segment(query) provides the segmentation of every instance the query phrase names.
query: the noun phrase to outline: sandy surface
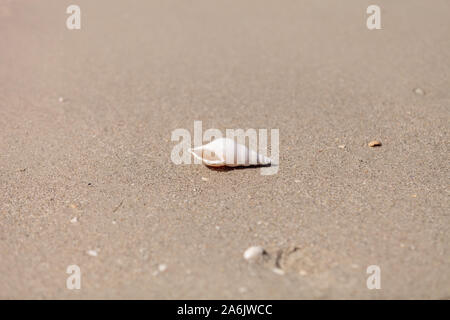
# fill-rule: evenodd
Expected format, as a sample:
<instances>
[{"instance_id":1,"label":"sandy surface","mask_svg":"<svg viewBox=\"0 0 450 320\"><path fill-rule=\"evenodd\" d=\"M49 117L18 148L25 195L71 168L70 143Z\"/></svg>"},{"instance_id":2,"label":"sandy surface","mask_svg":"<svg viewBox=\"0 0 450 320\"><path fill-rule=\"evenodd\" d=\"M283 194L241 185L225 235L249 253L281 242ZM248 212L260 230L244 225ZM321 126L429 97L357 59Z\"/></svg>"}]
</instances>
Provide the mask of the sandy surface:
<instances>
[{"instance_id":1,"label":"sandy surface","mask_svg":"<svg viewBox=\"0 0 450 320\"><path fill-rule=\"evenodd\" d=\"M370 31L366 28L366 7L374 1L128 1L12 1L0 0L0 298L326 298L450 298L449 144L450 88L450 2L445 0L376 1L382 8L382 30ZM171 162L171 132L179 127L193 131L193 120L203 120L203 128L278 128L280 132L280 169L277 175L262 176L259 169L216 171L200 165L176 165ZM83 10L81 31L66 30L66 7L75 2ZM251 245L262 245L270 255L266 262L248 263L241 255ZM66 267L74 263L82 269L82 289L66 289ZM381 290L366 289L366 268L370 265L381 266ZM368 141L381 139L383 147L368 148ZM276 257L284 275L273 273ZM419 86L426 95L412 92ZM160 263L168 269L158 273ZM97 256L86 254L95 249Z\"/></svg>"}]
</instances>

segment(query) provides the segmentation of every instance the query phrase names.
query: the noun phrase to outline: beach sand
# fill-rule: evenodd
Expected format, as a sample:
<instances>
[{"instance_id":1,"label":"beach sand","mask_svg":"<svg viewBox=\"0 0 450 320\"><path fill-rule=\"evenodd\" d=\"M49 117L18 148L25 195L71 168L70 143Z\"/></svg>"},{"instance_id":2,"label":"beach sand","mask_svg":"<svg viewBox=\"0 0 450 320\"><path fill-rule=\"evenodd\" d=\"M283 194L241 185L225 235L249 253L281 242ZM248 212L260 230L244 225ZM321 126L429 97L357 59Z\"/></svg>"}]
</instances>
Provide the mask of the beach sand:
<instances>
[{"instance_id":1,"label":"beach sand","mask_svg":"<svg viewBox=\"0 0 450 320\"><path fill-rule=\"evenodd\" d=\"M449 143L450 93L450 3L445 0L376 1L381 8L381 30L366 29L366 9L373 1L127 1L76 0L81 9L81 30L66 29L67 7L75 1L1 1L0 13L0 298L13 299L114 299L357 299L428 298L446 299L450 298ZM194 120L201 120L204 128L280 129L280 161L278 174L263 176L259 168L214 171L202 165L175 165L170 157L174 145L170 134L179 127L193 132ZM81 290L68 290L66 267L77 264L81 271ZM381 269L381 289L368 290L366 268L375 264ZM247 262L242 253L252 245L262 246L268 253L263 261ZM382 141L381 147L367 147L372 139Z\"/></svg>"}]
</instances>

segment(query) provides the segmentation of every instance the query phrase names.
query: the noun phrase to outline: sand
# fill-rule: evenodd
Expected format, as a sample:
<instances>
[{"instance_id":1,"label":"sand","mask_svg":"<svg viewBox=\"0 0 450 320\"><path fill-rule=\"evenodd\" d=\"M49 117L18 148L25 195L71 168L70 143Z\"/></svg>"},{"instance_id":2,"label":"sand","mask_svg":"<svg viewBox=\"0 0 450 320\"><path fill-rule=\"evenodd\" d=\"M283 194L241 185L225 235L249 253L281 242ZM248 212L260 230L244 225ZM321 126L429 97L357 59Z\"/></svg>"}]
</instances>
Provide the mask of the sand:
<instances>
[{"instance_id":1,"label":"sand","mask_svg":"<svg viewBox=\"0 0 450 320\"><path fill-rule=\"evenodd\" d=\"M75 1L81 9L81 30L66 29L66 8L74 1L0 1L0 9L0 299L95 299L99 298L152 299L359 299L428 298L446 299L450 297L449 203L450 5L447 0L376 1L381 8L382 30L366 29L366 9L373 1L131 1ZM236 170L211 170L202 165L175 165L169 157L174 146L170 133L179 127L192 131L194 120L201 120L204 128L280 129L280 165L277 175L262 176L258 168ZM81 271L81 290L66 288L67 266L78 265ZM381 289L368 290L366 268L375 264L381 269ZM268 255L253 263L243 258L244 251L251 246L262 246ZM372 140L383 142L381 147L367 147Z\"/></svg>"}]
</instances>

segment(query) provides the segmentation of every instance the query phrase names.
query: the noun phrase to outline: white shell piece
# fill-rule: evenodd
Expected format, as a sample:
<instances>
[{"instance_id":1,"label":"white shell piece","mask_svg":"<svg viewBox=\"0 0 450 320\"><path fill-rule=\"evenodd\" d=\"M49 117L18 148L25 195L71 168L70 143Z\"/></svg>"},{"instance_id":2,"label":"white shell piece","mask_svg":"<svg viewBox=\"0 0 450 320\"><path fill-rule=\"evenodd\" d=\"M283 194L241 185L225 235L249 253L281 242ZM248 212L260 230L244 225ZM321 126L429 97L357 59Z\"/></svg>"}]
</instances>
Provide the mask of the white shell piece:
<instances>
[{"instance_id":1,"label":"white shell piece","mask_svg":"<svg viewBox=\"0 0 450 320\"><path fill-rule=\"evenodd\" d=\"M227 138L219 138L205 145L189 150L195 157L203 161L204 165L216 167L227 166L233 167L238 166L267 165L271 164L271 159L247 148L246 146L236 143L233 139Z\"/></svg>"},{"instance_id":2,"label":"white shell piece","mask_svg":"<svg viewBox=\"0 0 450 320\"><path fill-rule=\"evenodd\" d=\"M253 246L251 247L250 247L245 251L243 255L246 260L250 261L254 261L258 259L264 255L265 254L265 250L262 247L258 246Z\"/></svg>"}]
</instances>

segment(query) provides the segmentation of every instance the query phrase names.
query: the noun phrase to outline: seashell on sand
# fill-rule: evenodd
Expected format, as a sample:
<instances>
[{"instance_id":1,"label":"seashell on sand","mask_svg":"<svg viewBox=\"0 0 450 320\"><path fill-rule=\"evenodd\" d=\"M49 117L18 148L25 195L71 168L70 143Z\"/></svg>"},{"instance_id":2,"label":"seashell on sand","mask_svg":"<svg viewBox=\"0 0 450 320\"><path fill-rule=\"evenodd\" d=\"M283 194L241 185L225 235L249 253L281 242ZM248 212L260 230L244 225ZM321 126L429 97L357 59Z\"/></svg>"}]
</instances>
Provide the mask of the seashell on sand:
<instances>
[{"instance_id":1,"label":"seashell on sand","mask_svg":"<svg viewBox=\"0 0 450 320\"><path fill-rule=\"evenodd\" d=\"M196 158L201 160L205 165L215 167L227 166L231 167L242 166L271 165L271 159L252 150L241 144L237 143L232 139L228 138L219 138L205 145L189 150Z\"/></svg>"}]
</instances>

